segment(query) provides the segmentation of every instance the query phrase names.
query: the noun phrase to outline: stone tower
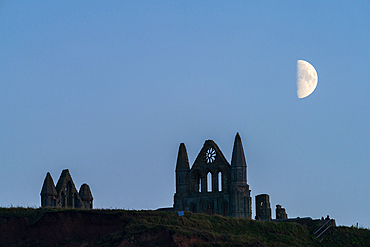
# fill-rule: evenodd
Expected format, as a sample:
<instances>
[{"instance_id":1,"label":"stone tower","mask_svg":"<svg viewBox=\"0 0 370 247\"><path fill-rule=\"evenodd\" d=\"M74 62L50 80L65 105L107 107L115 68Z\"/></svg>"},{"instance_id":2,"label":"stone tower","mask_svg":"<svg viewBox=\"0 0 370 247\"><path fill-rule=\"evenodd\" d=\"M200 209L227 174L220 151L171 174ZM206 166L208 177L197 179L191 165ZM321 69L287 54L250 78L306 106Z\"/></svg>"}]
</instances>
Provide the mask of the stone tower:
<instances>
[{"instance_id":1,"label":"stone tower","mask_svg":"<svg viewBox=\"0 0 370 247\"><path fill-rule=\"evenodd\" d=\"M230 215L233 217L237 217L239 218L244 217L251 218L251 202L249 186L247 183L247 167L241 140L238 132L237 134L234 143L231 165L231 181L230 188L231 186L230 197L231 210Z\"/></svg>"},{"instance_id":2,"label":"stone tower","mask_svg":"<svg viewBox=\"0 0 370 247\"><path fill-rule=\"evenodd\" d=\"M41 194L41 207L56 207L57 198L57 192L52 178L49 172L48 172L45 178L42 189Z\"/></svg>"},{"instance_id":3,"label":"stone tower","mask_svg":"<svg viewBox=\"0 0 370 247\"><path fill-rule=\"evenodd\" d=\"M74 208L87 208L92 209L92 204L93 198L89 187L86 183L81 186L80 192L77 192L71 176L68 169L63 170L61 175L55 188L52 177L48 171L42 188L41 195L41 207L51 207Z\"/></svg>"},{"instance_id":4,"label":"stone tower","mask_svg":"<svg viewBox=\"0 0 370 247\"><path fill-rule=\"evenodd\" d=\"M176 191L174 199L174 207L177 208L183 208L184 206L185 200L188 196L188 189L187 187L189 183L189 173L190 171L188 158L186 148L184 143L181 143L179 149L177 160L176 169L175 168L176 178Z\"/></svg>"},{"instance_id":5,"label":"stone tower","mask_svg":"<svg viewBox=\"0 0 370 247\"><path fill-rule=\"evenodd\" d=\"M256 220L271 220L271 209L269 199L269 195L267 194L261 194L256 196Z\"/></svg>"},{"instance_id":6,"label":"stone tower","mask_svg":"<svg viewBox=\"0 0 370 247\"><path fill-rule=\"evenodd\" d=\"M89 185L85 184L81 185L79 192L79 195L83 203L84 207L88 209L92 209L93 208L92 205L93 198L91 193Z\"/></svg>"},{"instance_id":7,"label":"stone tower","mask_svg":"<svg viewBox=\"0 0 370 247\"><path fill-rule=\"evenodd\" d=\"M176 167L176 192L174 196L174 210L179 211L203 212L209 214L218 214L227 216L251 218L251 208L250 191L246 179L246 163L243 149L239 133L235 138L234 147L232 157L232 165L230 165L215 142L211 140L207 140L204 144L191 168L189 166L188 156L186 151L185 144L181 143L179 149Z\"/></svg>"}]
</instances>

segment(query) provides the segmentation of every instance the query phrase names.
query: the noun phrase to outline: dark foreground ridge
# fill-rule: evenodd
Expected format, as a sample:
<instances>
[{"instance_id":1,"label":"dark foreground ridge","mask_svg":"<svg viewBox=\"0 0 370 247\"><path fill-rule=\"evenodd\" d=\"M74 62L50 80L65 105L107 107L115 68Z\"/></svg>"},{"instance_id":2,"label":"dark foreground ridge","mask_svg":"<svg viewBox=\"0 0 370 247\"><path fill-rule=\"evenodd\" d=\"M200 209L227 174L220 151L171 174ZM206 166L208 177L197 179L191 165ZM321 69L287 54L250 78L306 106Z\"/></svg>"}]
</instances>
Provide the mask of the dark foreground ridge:
<instances>
[{"instance_id":1,"label":"dark foreground ridge","mask_svg":"<svg viewBox=\"0 0 370 247\"><path fill-rule=\"evenodd\" d=\"M370 246L370 230L350 227L333 227L326 232L322 242L316 239L313 232L317 226L309 222L299 224L294 222L282 222L260 221L186 212L184 216L178 216L177 212L143 211L111 210L64 209L48 208L33 209L29 208L0 208L0 246L62 246L66 247L109 246L251 246Z\"/></svg>"}]
</instances>

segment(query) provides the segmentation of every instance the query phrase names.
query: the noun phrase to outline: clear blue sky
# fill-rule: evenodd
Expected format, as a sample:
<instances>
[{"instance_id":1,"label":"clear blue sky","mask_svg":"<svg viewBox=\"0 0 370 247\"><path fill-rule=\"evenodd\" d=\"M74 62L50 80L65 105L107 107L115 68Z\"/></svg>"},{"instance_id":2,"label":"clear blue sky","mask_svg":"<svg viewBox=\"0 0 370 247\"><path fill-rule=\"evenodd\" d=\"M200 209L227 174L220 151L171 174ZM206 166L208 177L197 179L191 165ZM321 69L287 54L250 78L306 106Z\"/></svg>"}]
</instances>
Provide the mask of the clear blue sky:
<instances>
[{"instance_id":1,"label":"clear blue sky","mask_svg":"<svg viewBox=\"0 0 370 247\"><path fill-rule=\"evenodd\" d=\"M206 139L214 140L230 162L234 135L240 132L248 165L248 178L253 200L253 217L255 212L254 197L262 193L269 194L274 218L276 203L285 207L289 217L318 217L329 215L337 220L337 224L370 227L370 150L370 99L370 1L364 1L252 1L0 1L0 206L40 206L40 192L46 173L50 172L56 184L63 169L68 168L78 190L82 183L89 183L94 197L94 208L153 209L172 206L175 187L175 167L179 143L185 142L191 165ZM296 95L296 63L298 59L307 60L317 69L319 80L316 90L308 98L298 99Z\"/></svg>"}]
</instances>

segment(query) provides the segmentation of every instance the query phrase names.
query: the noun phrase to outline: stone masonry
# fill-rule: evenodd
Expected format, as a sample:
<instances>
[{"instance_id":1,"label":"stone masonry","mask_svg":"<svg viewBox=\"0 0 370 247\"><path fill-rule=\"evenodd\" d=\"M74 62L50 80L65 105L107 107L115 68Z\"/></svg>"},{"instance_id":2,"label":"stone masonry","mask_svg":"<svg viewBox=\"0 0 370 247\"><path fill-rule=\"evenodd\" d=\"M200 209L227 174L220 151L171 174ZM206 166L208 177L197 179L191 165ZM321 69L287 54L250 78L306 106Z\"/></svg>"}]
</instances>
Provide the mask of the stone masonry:
<instances>
[{"instance_id":1,"label":"stone masonry","mask_svg":"<svg viewBox=\"0 0 370 247\"><path fill-rule=\"evenodd\" d=\"M271 220L271 209L269 199L269 195L267 194L261 194L256 196L256 220Z\"/></svg>"},{"instance_id":2,"label":"stone masonry","mask_svg":"<svg viewBox=\"0 0 370 247\"><path fill-rule=\"evenodd\" d=\"M68 169L63 170L55 188L55 186L52 178L49 172L48 172L44 181L41 193L41 207L47 207L70 208L80 208L93 209L93 198L89 186L86 184L81 185L79 193L76 189L71 176Z\"/></svg>"},{"instance_id":3,"label":"stone masonry","mask_svg":"<svg viewBox=\"0 0 370 247\"><path fill-rule=\"evenodd\" d=\"M232 153L231 166L215 142L211 140L206 140L195 161L190 169L186 148L184 143L180 144L175 172L176 172L176 192L174 196L174 211L181 211L201 212L209 214L217 214L239 218L244 217L250 219L252 214L251 207L251 200L249 186L247 183L247 165L240 136L237 132L235 139Z\"/></svg>"},{"instance_id":4,"label":"stone masonry","mask_svg":"<svg viewBox=\"0 0 370 247\"><path fill-rule=\"evenodd\" d=\"M276 219L288 219L288 218L285 208L282 208L281 205L277 204L279 205L276 205Z\"/></svg>"}]
</instances>

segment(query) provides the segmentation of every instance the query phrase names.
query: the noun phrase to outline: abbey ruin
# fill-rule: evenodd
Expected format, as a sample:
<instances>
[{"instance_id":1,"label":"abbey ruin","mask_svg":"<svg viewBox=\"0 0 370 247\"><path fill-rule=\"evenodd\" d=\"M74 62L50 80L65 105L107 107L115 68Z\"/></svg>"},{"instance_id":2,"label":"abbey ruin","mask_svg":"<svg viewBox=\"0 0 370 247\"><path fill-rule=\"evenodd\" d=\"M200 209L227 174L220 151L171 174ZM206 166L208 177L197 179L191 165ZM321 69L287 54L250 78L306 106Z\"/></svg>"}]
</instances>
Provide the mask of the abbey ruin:
<instances>
[{"instance_id":1,"label":"abbey ruin","mask_svg":"<svg viewBox=\"0 0 370 247\"><path fill-rule=\"evenodd\" d=\"M173 211L183 211L200 212L210 214L217 214L239 218L243 217L251 219L252 215L251 198L251 191L247 182L247 165L241 139L238 132L235 138L232 154L231 165L226 159L216 143L212 140L206 140L195 161L190 169L185 143L181 143L179 148L176 167L175 171L176 175L176 192L174 196ZM271 220L271 211L269 199L269 194L256 195L256 219L261 220ZM287 219L285 209L278 205L276 210L277 219Z\"/></svg>"},{"instance_id":2,"label":"abbey ruin","mask_svg":"<svg viewBox=\"0 0 370 247\"><path fill-rule=\"evenodd\" d=\"M191 168L189 164L187 151L184 143L180 143L175 171L176 175L176 191L174 197L174 204L172 208L160 209L159 210L200 212L210 214L216 214L233 217L242 218L252 218L252 206L251 191L247 182L247 164L239 132L235 137L231 161L231 165L226 159L216 143L212 140L206 140ZM92 203L93 199L89 186L84 183L78 192L74 184L68 169L63 170L56 186L55 186L49 171L44 181L41 193L41 207L80 208L93 209ZM271 210L268 193L255 196L256 206L256 220L271 220ZM287 215L284 208L277 204L276 209L276 219L287 219Z\"/></svg>"},{"instance_id":3,"label":"abbey ruin","mask_svg":"<svg viewBox=\"0 0 370 247\"><path fill-rule=\"evenodd\" d=\"M247 167L241 140L238 133L235 138L231 163L230 165L215 142L211 140L206 140L191 169L190 168L185 144L181 143L179 149L176 167L176 192L174 198L174 210L179 211L203 212L210 214L216 213L226 216L251 218L251 200L249 186L247 183Z\"/></svg>"},{"instance_id":4,"label":"abbey ruin","mask_svg":"<svg viewBox=\"0 0 370 247\"><path fill-rule=\"evenodd\" d=\"M93 198L89 186L86 184L82 184L78 193L76 189L71 176L68 169L63 170L55 188L55 186L52 178L49 172L47 174L44 181L40 195L41 195L41 207L47 207L70 208L80 208L93 209Z\"/></svg>"}]
</instances>

